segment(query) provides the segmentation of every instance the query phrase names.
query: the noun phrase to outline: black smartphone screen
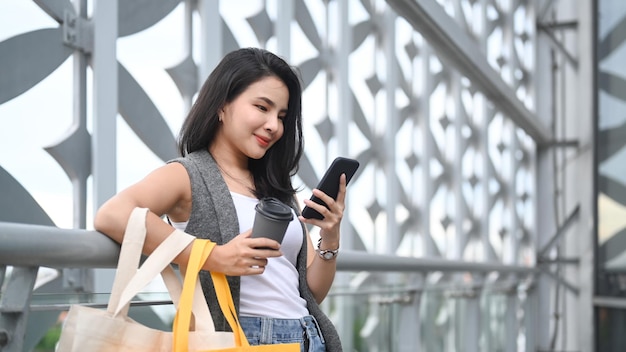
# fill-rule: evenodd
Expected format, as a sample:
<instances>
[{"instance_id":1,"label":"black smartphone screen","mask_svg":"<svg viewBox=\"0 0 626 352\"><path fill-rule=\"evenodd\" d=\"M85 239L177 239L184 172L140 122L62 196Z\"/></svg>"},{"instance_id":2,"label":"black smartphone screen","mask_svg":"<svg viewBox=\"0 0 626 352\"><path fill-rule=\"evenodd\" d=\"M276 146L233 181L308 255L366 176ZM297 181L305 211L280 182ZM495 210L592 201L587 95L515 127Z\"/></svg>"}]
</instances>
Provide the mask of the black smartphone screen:
<instances>
[{"instance_id":1,"label":"black smartphone screen","mask_svg":"<svg viewBox=\"0 0 626 352\"><path fill-rule=\"evenodd\" d=\"M339 189L339 182L341 174L346 174L346 186L359 167L359 162L353 159L341 157L337 157L331 164L320 181L316 188L322 191L326 194L334 199L337 197ZM305 218L313 218L323 220L323 215L311 208L305 206L302 212L302 216ZM322 200L315 196L311 196L310 199L318 204L323 205L328 208L328 207Z\"/></svg>"}]
</instances>

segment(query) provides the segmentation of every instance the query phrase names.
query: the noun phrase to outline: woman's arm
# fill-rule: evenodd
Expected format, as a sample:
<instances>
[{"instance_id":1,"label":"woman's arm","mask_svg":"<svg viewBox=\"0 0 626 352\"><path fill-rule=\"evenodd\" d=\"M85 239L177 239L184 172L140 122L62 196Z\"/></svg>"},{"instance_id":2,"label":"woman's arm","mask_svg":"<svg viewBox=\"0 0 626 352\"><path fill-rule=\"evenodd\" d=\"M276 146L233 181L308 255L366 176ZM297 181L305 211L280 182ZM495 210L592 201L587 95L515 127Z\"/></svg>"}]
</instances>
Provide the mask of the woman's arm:
<instances>
[{"instance_id":1,"label":"woman's arm","mask_svg":"<svg viewBox=\"0 0 626 352\"><path fill-rule=\"evenodd\" d=\"M336 201L319 190L314 189L312 193L328 205L329 209L308 199L304 201L305 205L318 211L324 216L324 220L311 219L307 219L300 216L299 219L305 223L311 224L320 227L320 233L321 239L320 248L323 250L334 250L339 248L340 238L340 226L345 207L346 185L346 177L344 173L340 178L340 186ZM334 280L336 269L336 257L332 259L328 260L321 258L317 251L317 245L314 246L310 238L307 233L308 248L307 253L307 282L317 302L321 303L327 295Z\"/></svg>"},{"instance_id":2,"label":"woman's arm","mask_svg":"<svg viewBox=\"0 0 626 352\"><path fill-rule=\"evenodd\" d=\"M120 192L111 198L100 207L95 215L94 224L95 229L107 235L119 243L122 242L124 233L131 211L136 207L141 207L149 209L146 221L147 236L144 246L144 253L150 253L175 229L161 219L164 214L168 214L177 221L186 221L190 213L191 205L191 195L189 179L184 167L178 163L169 163L153 171L143 179Z\"/></svg>"},{"instance_id":3,"label":"woman's arm","mask_svg":"<svg viewBox=\"0 0 626 352\"><path fill-rule=\"evenodd\" d=\"M187 221L191 213L191 186L187 171L181 163L169 163L153 171L142 180L118 193L102 205L95 215L94 224L95 229L107 235L117 242L121 244L130 214L135 207L149 208L146 220L146 237L143 250L144 254L151 254L161 242L175 230L172 226L165 222L161 217L166 214L174 221L179 222ZM221 272L227 275L252 275L262 273L267 263L267 258L281 255L277 250L260 250L255 248L264 247L279 249L279 244L275 241L264 238L250 238L250 230L237 236L227 244L216 246L204 266L204 270ZM188 262L191 249L189 245L173 262L185 268Z\"/></svg>"}]
</instances>

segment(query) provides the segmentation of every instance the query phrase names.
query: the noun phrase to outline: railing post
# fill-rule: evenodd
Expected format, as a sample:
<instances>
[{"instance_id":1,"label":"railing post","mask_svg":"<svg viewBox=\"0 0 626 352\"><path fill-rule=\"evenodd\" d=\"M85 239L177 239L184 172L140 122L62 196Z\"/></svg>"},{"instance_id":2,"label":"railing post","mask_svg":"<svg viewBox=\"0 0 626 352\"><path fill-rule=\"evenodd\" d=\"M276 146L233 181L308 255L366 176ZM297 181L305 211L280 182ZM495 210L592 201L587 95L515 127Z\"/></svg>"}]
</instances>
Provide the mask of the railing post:
<instances>
[{"instance_id":1,"label":"railing post","mask_svg":"<svg viewBox=\"0 0 626 352\"><path fill-rule=\"evenodd\" d=\"M38 271L38 267L14 267L10 275L5 292L4 291L0 300L0 349L4 352L21 352L23 349L30 303L36 278Z\"/></svg>"},{"instance_id":2,"label":"railing post","mask_svg":"<svg viewBox=\"0 0 626 352\"><path fill-rule=\"evenodd\" d=\"M8 344L9 340L8 332L4 329L0 329L0 348L2 348Z\"/></svg>"},{"instance_id":3,"label":"railing post","mask_svg":"<svg viewBox=\"0 0 626 352\"><path fill-rule=\"evenodd\" d=\"M6 265L0 265L0 289L3 285L6 272Z\"/></svg>"}]
</instances>

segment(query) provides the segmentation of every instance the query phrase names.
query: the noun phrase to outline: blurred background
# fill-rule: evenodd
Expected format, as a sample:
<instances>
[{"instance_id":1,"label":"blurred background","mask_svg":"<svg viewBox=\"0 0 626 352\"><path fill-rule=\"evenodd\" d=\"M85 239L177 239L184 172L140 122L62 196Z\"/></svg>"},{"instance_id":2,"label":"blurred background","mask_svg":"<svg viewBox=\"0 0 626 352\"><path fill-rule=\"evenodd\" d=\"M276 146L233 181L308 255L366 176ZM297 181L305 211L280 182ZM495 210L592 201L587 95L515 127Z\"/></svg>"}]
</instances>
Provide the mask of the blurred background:
<instances>
[{"instance_id":1,"label":"blurred background","mask_svg":"<svg viewBox=\"0 0 626 352\"><path fill-rule=\"evenodd\" d=\"M92 229L93 211L108 198L175 156L178 131L201 83L224 54L239 47L261 47L271 50L298 68L304 82L303 117L306 153L294 182L304 200L336 155L358 159L362 165L349 185L347 211L343 223L338 277L323 307L338 327L345 351L623 351L626 301L626 166L626 2L619 0L130 0L119 1L85 0L0 1L0 345L0 351L53 350L65 311L74 303L106 306L115 263L113 246L92 248L107 260L72 259L77 247L90 245L79 240L74 248L63 239L74 234L101 239ZM131 307L131 317L166 330L174 313L161 282L154 281Z\"/></svg>"}]
</instances>

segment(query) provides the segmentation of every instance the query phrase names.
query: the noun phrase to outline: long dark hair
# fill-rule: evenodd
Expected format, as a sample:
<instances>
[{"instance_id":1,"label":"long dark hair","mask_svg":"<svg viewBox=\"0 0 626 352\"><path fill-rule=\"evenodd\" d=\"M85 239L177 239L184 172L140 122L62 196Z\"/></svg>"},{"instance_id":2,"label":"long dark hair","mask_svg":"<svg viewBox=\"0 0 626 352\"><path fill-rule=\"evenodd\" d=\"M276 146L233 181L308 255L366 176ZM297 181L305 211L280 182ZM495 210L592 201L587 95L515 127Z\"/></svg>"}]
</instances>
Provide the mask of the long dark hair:
<instances>
[{"instance_id":1,"label":"long dark hair","mask_svg":"<svg viewBox=\"0 0 626 352\"><path fill-rule=\"evenodd\" d=\"M233 101L252 84L265 77L272 76L279 78L287 87L289 93L288 110L285 118L283 135L266 153L260 160L249 159L248 166L254 178L255 188L255 195L259 198L270 196L276 197L284 202L291 203L295 192L290 178L297 173L299 162L303 152L302 119L301 103L302 87L297 71L278 56L266 50L257 48L243 48L228 53L211 73L203 85L181 129L179 136L179 151L182 157L192 152L208 148L214 141L219 127L218 112L224 105Z\"/></svg>"}]
</instances>

